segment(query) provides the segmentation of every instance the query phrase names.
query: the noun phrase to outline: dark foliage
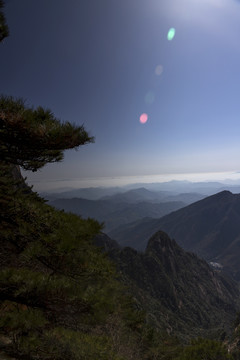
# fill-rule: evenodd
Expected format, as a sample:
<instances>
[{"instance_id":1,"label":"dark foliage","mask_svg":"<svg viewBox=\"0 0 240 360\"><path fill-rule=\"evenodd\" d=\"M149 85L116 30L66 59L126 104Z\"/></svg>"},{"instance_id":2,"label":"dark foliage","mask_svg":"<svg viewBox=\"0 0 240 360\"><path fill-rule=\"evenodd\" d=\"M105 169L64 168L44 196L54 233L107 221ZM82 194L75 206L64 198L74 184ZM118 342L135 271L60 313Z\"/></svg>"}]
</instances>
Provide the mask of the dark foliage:
<instances>
[{"instance_id":1,"label":"dark foliage","mask_svg":"<svg viewBox=\"0 0 240 360\"><path fill-rule=\"evenodd\" d=\"M93 141L93 138L88 135L83 126L78 127L70 124L69 122L63 123L56 119L50 110L46 110L41 107L35 109L27 107L22 99L14 99L11 97L1 96L0 101L0 161L4 161L12 164L19 165L25 169L35 171L48 163L59 161L63 159L63 150L68 149L75 148Z\"/></svg>"},{"instance_id":2,"label":"dark foliage","mask_svg":"<svg viewBox=\"0 0 240 360\"><path fill-rule=\"evenodd\" d=\"M1 0L0 1L0 42L4 40L4 38L6 38L9 34L9 29L7 24L6 21L4 14L2 10L4 6L4 2Z\"/></svg>"}]
</instances>

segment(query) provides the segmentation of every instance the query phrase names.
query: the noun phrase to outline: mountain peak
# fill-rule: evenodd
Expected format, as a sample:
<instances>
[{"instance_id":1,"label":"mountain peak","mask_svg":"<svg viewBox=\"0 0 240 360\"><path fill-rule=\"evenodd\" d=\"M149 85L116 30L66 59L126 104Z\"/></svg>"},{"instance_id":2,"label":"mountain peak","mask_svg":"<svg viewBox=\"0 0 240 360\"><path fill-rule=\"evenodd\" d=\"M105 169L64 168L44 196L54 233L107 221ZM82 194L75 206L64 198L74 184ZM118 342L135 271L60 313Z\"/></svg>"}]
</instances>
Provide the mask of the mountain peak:
<instances>
[{"instance_id":1,"label":"mountain peak","mask_svg":"<svg viewBox=\"0 0 240 360\"><path fill-rule=\"evenodd\" d=\"M159 253L164 251L164 253L167 249L171 251L171 253L174 249L178 248L179 250L180 248L175 241L175 240L170 239L170 237L163 231L157 231L150 239L149 241L146 249L146 253L148 253L152 251Z\"/></svg>"},{"instance_id":2,"label":"mountain peak","mask_svg":"<svg viewBox=\"0 0 240 360\"><path fill-rule=\"evenodd\" d=\"M233 193L227 190L223 190L223 191L217 193L211 196L214 197L219 197L228 196L232 196L233 194Z\"/></svg>"},{"instance_id":3,"label":"mountain peak","mask_svg":"<svg viewBox=\"0 0 240 360\"><path fill-rule=\"evenodd\" d=\"M118 250L114 250L109 253L110 257L115 263L124 281L128 286L133 295L142 307L148 313L152 323L159 327L159 325L166 329L170 332L175 331L181 336L186 331L200 335L202 331L220 328L223 326L223 320L226 325L226 329L232 322L237 308L236 303L239 296L238 288L236 284L210 268L206 261L200 259L195 255L185 251L163 231L159 231L150 238L146 251L142 253L128 247Z\"/></svg>"},{"instance_id":4,"label":"mountain peak","mask_svg":"<svg viewBox=\"0 0 240 360\"><path fill-rule=\"evenodd\" d=\"M141 226L131 227L131 237L129 242L127 233L123 234L125 241L125 245L134 246L138 250L143 250L148 238L157 231L151 238L147 246L147 251L157 254L161 254L165 257L180 251L180 249L195 253L202 258L208 261L220 263L223 267L225 271L232 275L235 279L240 280L240 266L239 262L240 250L240 194L234 194L225 190L203 199L165 216L159 219L153 219L141 224ZM164 232L168 232L170 238L174 238L181 247L181 248L176 247ZM165 253L161 250L165 247Z\"/></svg>"}]
</instances>

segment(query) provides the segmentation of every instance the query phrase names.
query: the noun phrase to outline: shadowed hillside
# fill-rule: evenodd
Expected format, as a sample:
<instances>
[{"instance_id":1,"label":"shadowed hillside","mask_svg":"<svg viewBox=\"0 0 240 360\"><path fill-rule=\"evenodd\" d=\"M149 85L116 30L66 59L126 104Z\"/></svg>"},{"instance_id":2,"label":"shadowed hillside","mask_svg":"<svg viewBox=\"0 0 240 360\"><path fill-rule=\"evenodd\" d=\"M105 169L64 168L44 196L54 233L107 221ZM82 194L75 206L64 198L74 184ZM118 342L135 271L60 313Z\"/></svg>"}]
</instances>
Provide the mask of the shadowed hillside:
<instances>
[{"instance_id":1,"label":"shadowed hillside","mask_svg":"<svg viewBox=\"0 0 240 360\"><path fill-rule=\"evenodd\" d=\"M186 252L178 246L176 242L170 239L166 233L159 231L150 238L145 253L140 253L129 247L118 249L115 242L111 243L111 239L103 235L97 237L97 245L103 245L115 263L130 291L142 307L147 311L149 322L159 328L166 328L169 333L173 332L183 337L189 334L199 335L217 331L224 328L228 330L235 316L239 292L237 284L211 269L207 263L191 253Z\"/></svg>"},{"instance_id":2,"label":"shadowed hillside","mask_svg":"<svg viewBox=\"0 0 240 360\"><path fill-rule=\"evenodd\" d=\"M159 230L165 231L181 245L184 249L194 252L209 261L221 263L226 270L231 272L237 278L239 278L240 268L239 258L240 254L240 195L231 193L227 191L224 191L215 195L211 196L165 216L160 219L146 219L142 222L128 225L124 228L118 228L109 235L123 245L128 245L140 250L143 250L146 246L148 238L155 232Z\"/></svg>"},{"instance_id":3,"label":"shadowed hillside","mask_svg":"<svg viewBox=\"0 0 240 360\"><path fill-rule=\"evenodd\" d=\"M107 200L90 200L77 198L67 199L54 199L48 203L58 209L60 209L80 215L85 218L92 217L105 224L104 231L108 233L110 231L121 225L134 221L139 220L147 216L154 218L158 218L170 213L175 210L182 208L185 204L179 201L175 201L159 203L146 202L146 201L137 202L137 197L134 201L138 203L120 202L116 201L111 198Z\"/></svg>"}]
</instances>

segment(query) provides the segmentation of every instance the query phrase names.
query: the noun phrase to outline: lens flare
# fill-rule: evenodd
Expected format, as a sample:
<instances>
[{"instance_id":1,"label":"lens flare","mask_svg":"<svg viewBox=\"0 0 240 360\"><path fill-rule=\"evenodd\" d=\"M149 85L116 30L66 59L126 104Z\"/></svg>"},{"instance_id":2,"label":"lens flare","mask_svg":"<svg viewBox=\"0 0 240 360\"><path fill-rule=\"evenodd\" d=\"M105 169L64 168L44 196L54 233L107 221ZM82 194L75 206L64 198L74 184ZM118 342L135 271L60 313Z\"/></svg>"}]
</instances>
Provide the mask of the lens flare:
<instances>
[{"instance_id":1,"label":"lens flare","mask_svg":"<svg viewBox=\"0 0 240 360\"><path fill-rule=\"evenodd\" d=\"M148 119L148 115L146 113L142 113L140 116L139 120L141 124L145 124L146 123Z\"/></svg>"},{"instance_id":2,"label":"lens flare","mask_svg":"<svg viewBox=\"0 0 240 360\"><path fill-rule=\"evenodd\" d=\"M147 104L151 104L153 103L155 99L155 95L154 92L150 91L145 95L145 101Z\"/></svg>"},{"instance_id":3,"label":"lens flare","mask_svg":"<svg viewBox=\"0 0 240 360\"><path fill-rule=\"evenodd\" d=\"M161 65L157 65L155 69L155 73L158 77L159 76L162 74L163 70L163 66Z\"/></svg>"},{"instance_id":4,"label":"lens flare","mask_svg":"<svg viewBox=\"0 0 240 360\"><path fill-rule=\"evenodd\" d=\"M174 36L175 36L175 32L176 32L175 28L170 28L168 32L168 33L167 37L169 41L173 40Z\"/></svg>"}]
</instances>

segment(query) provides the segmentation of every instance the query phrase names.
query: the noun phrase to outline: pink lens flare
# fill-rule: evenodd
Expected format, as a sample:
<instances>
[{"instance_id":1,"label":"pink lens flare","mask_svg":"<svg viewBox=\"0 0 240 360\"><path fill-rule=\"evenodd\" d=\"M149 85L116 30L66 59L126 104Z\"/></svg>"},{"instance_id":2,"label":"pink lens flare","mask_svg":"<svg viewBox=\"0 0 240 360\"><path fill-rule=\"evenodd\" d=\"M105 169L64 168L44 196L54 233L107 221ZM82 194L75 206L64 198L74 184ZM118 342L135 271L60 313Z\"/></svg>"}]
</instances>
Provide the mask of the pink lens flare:
<instances>
[{"instance_id":1,"label":"pink lens flare","mask_svg":"<svg viewBox=\"0 0 240 360\"><path fill-rule=\"evenodd\" d=\"M148 115L145 113L143 113L143 115L142 113L139 119L139 120L141 124L145 124L146 123L148 119Z\"/></svg>"}]
</instances>

